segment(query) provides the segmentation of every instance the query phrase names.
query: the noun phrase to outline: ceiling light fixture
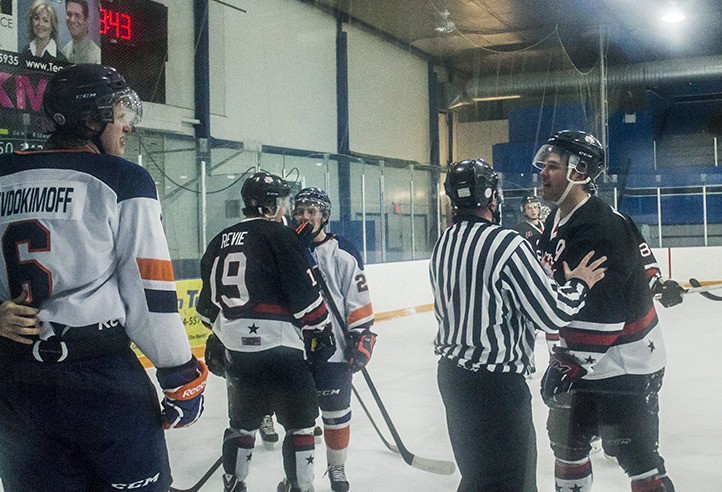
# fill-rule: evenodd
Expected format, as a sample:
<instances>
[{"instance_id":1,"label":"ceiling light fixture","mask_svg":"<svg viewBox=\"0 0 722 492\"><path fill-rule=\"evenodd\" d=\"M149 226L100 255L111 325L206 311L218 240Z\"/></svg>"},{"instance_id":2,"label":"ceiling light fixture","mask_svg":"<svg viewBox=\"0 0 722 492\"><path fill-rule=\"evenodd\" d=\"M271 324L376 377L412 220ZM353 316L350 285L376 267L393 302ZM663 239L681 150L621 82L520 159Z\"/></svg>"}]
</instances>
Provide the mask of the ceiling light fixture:
<instances>
[{"instance_id":1,"label":"ceiling light fixture","mask_svg":"<svg viewBox=\"0 0 722 492\"><path fill-rule=\"evenodd\" d=\"M496 101L503 100L520 99L522 95L502 95L498 96L478 97L472 97L473 102L481 102Z\"/></svg>"},{"instance_id":2,"label":"ceiling light fixture","mask_svg":"<svg viewBox=\"0 0 722 492\"><path fill-rule=\"evenodd\" d=\"M664 13L661 18L662 21L668 23L678 23L684 21L686 18L685 14L682 11L675 3L671 3Z\"/></svg>"},{"instance_id":3,"label":"ceiling light fixture","mask_svg":"<svg viewBox=\"0 0 722 492\"><path fill-rule=\"evenodd\" d=\"M435 30L440 33L444 33L448 34L453 32L457 29L454 23L450 18L450 12L446 9L442 10L444 11L439 12L443 19L443 25L436 27Z\"/></svg>"}]
</instances>

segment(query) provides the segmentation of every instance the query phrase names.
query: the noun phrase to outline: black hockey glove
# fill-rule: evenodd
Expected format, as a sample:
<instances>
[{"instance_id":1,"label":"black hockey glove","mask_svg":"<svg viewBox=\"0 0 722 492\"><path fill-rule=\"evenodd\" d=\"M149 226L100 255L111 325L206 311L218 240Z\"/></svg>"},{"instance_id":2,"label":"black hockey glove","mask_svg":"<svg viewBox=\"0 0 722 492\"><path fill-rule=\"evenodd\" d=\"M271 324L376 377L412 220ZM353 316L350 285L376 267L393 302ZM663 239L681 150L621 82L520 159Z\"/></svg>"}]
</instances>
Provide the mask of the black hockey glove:
<instances>
[{"instance_id":1,"label":"black hockey glove","mask_svg":"<svg viewBox=\"0 0 722 492\"><path fill-rule=\"evenodd\" d=\"M570 408L572 396L571 393L575 385L587 372L580 364L575 357L560 347L554 347L552 354L550 356L549 364L542 378L541 385L541 395L546 405L552 409Z\"/></svg>"},{"instance_id":2,"label":"black hockey glove","mask_svg":"<svg viewBox=\"0 0 722 492\"><path fill-rule=\"evenodd\" d=\"M308 222L301 222L297 227L295 231L298 238L304 248L309 248L314 238L314 227L312 223Z\"/></svg>"},{"instance_id":3,"label":"black hockey glove","mask_svg":"<svg viewBox=\"0 0 722 492\"><path fill-rule=\"evenodd\" d=\"M314 366L320 363L323 363L329 360L336 350L336 343L331 324L329 322L322 331L304 331L304 339L307 358L309 365Z\"/></svg>"},{"instance_id":4,"label":"black hockey glove","mask_svg":"<svg viewBox=\"0 0 722 492\"><path fill-rule=\"evenodd\" d=\"M225 347L219 338L212 332L211 335L207 338L204 356L206 365L211 373L219 377L225 378Z\"/></svg>"},{"instance_id":5,"label":"black hockey glove","mask_svg":"<svg viewBox=\"0 0 722 492\"><path fill-rule=\"evenodd\" d=\"M357 372L364 368L369 362L371 358L377 335L367 329L360 331L350 331L349 338L345 351L345 356L353 373Z\"/></svg>"},{"instance_id":6,"label":"black hockey glove","mask_svg":"<svg viewBox=\"0 0 722 492\"><path fill-rule=\"evenodd\" d=\"M653 293L655 296L659 295L658 299L660 303L663 306L667 308L682 303L685 290L677 281L671 279L663 280L659 279L654 285Z\"/></svg>"},{"instance_id":7,"label":"black hockey glove","mask_svg":"<svg viewBox=\"0 0 722 492\"><path fill-rule=\"evenodd\" d=\"M208 369L204 362L192 356L190 361L180 366L169 368L159 368L156 373L159 384L163 390L164 396L162 403L162 425L164 429L188 427L196 422L203 412L204 398L203 394L207 381Z\"/></svg>"}]
</instances>

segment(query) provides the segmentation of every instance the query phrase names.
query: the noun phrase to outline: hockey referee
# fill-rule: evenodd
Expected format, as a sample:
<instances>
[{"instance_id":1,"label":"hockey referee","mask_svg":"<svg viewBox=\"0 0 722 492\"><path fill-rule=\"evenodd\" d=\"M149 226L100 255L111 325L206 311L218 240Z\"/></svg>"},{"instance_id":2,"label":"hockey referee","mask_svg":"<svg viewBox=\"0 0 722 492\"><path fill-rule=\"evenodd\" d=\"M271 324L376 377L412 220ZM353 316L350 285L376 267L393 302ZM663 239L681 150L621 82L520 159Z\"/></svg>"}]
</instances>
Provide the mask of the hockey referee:
<instances>
[{"instance_id":1,"label":"hockey referee","mask_svg":"<svg viewBox=\"0 0 722 492\"><path fill-rule=\"evenodd\" d=\"M435 246L430 263L430 275L434 296L434 311L439 327L434 350L440 357L437 378L447 417L447 425L454 454L462 476L458 492L517 492L536 491L536 445L531 406L531 395L524 377L534 346L534 326L558 328L565 326L583 306L586 294L604 275L604 256L591 262L594 252L589 252L574 270L565 264L566 283L559 287L545 275L530 244L515 231L502 228L496 224L502 198L498 175L481 158L451 164L445 182L445 189L454 209L453 225L445 231Z\"/></svg>"}]
</instances>

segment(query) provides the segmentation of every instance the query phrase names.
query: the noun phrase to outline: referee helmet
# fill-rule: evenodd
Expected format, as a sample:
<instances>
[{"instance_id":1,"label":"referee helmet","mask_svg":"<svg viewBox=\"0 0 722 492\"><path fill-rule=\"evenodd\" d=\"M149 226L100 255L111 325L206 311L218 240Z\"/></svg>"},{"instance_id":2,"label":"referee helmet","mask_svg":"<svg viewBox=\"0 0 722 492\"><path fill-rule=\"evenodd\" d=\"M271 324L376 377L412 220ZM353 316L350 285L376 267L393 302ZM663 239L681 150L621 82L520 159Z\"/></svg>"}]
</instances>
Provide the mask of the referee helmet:
<instances>
[{"instance_id":1,"label":"referee helmet","mask_svg":"<svg viewBox=\"0 0 722 492\"><path fill-rule=\"evenodd\" d=\"M500 203L502 196L499 187L499 175L482 159L474 159L451 163L444 184L445 191L455 209L469 209L489 207L496 195Z\"/></svg>"}]
</instances>

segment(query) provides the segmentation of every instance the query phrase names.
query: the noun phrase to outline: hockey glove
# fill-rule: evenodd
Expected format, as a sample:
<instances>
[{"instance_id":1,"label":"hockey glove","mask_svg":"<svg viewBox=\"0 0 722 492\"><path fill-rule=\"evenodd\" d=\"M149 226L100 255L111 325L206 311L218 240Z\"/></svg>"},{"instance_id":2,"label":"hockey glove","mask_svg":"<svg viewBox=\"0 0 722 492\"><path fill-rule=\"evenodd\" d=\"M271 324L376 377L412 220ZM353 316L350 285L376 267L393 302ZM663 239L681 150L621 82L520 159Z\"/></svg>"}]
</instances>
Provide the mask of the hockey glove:
<instances>
[{"instance_id":1,"label":"hockey glove","mask_svg":"<svg viewBox=\"0 0 722 492\"><path fill-rule=\"evenodd\" d=\"M164 429L186 427L192 425L202 415L204 399L203 393L206 385L208 369L204 363L192 356L191 360L183 365L171 368L158 368L157 373L157 378L165 396L162 402L162 425Z\"/></svg>"},{"instance_id":2,"label":"hockey glove","mask_svg":"<svg viewBox=\"0 0 722 492\"><path fill-rule=\"evenodd\" d=\"M367 329L360 331L350 331L349 338L345 352L345 356L353 373L357 372L364 368L369 362L371 358L377 335Z\"/></svg>"},{"instance_id":3,"label":"hockey glove","mask_svg":"<svg viewBox=\"0 0 722 492\"><path fill-rule=\"evenodd\" d=\"M670 279L664 280L658 279L658 281L654 284L653 295L659 295L658 301L666 308L671 307L681 303L683 300L683 296L685 289L679 285L677 281Z\"/></svg>"},{"instance_id":4,"label":"hockey glove","mask_svg":"<svg viewBox=\"0 0 722 492\"><path fill-rule=\"evenodd\" d=\"M219 377L225 378L225 347L219 338L213 333L207 338L204 356L205 362L210 372Z\"/></svg>"},{"instance_id":5,"label":"hockey glove","mask_svg":"<svg viewBox=\"0 0 722 492\"><path fill-rule=\"evenodd\" d=\"M301 222L297 227L295 231L298 238L304 248L309 248L313 240L314 236L314 227L312 223L308 222Z\"/></svg>"},{"instance_id":6,"label":"hockey glove","mask_svg":"<svg viewBox=\"0 0 722 492\"><path fill-rule=\"evenodd\" d=\"M322 331L304 331L304 337L305 347L308 363L312 366L328 361L336 350L336 343L331 324L329 322Z\"/></svg>"},{"instance_id":7,"label":"hockey glove","mask_svg":"<svg viewBox=\"0 0 722 492\"><path fill-rule=\"evenodd\" d=\"M541 395L545 403L550 409L571 408L572 390L577 383L587 372L581 365L574 356L559 347L554 347L552 354L550 356L549 364L542 378L541 385Z\"/></svg>"}]
</instances>

